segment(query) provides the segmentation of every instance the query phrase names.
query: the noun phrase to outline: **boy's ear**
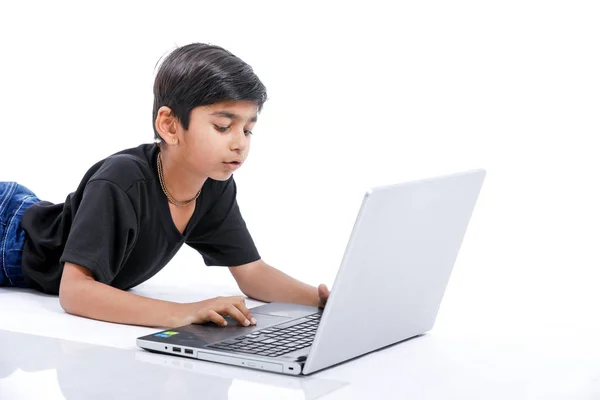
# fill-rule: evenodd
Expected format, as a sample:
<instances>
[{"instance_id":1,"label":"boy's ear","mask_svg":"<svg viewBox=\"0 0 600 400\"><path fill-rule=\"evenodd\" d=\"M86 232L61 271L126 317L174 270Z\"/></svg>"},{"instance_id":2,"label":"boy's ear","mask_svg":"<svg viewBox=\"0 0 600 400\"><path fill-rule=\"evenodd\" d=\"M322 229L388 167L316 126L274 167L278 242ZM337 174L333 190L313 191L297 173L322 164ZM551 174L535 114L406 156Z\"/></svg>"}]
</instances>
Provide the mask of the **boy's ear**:
<instances>
[{"instance_id":1,"label":"boy's ear","mask_svg":"<svg viewBox=\"0 0 600 400\"><path fill-rule=\"evenodd\" d=\"M167 106L163 106L159 108L156 119L155 124L156 129L159 134L166 143L167 144L178 144L177 132L177 128L178 120L173 114L171 109Z\"/></svg>"}]
</instances>

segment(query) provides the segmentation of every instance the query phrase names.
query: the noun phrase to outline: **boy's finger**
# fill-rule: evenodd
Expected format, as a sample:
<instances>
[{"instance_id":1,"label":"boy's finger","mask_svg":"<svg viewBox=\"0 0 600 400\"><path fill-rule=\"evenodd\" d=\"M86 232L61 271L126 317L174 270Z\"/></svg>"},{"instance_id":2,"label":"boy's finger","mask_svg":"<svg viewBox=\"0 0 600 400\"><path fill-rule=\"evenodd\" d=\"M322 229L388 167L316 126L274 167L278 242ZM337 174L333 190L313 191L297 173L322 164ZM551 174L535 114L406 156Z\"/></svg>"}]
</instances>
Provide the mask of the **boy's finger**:
<instances>
[{"instance_id":1,"label":"boy's finger","mask_svg":"<svg viewBox=\"0 0 600 400\"><path fill-rule=\"evenodd\" d=\"M246 317L250 322L252 326L256 324L256 320L253 316L249 309L247 307L244 300L242 298L241 302L237 303L236 306Z\"/></svg>"},{"instance_id":2,"label":"boy's finger","mask_svg":"<svg viewBox=\"0 0 600 400\"><path fill-rule=\"evenodd\" d=\"M226 310L227 314L244 326L248 326L250 325L250 321L246 317L235 305L231 304L226 308Z\"/></svg>"},{"instance_id":3,"label":"boy's finger","mask_svg":"<svg viewBox=\"0 0 600 400\"><path fill-rule=\"evenodd\" d=\"M211 321L220 326L226 326L227 322L224 317L220 315L220 314L213 310L210 310L207 315L208 320Z\"/></svg>"},{"instance_id":4,"label":"boy's finger","mask_svg":"<svg viewBox=\"0 0 600 400\"><path fill-rule=\"evenodd\" d=\"M319 296L324 299L327 299L329 295L330 292L326 285L322 284L320 286L319 284L318 290Z\"/></svg>"}]
</instances>

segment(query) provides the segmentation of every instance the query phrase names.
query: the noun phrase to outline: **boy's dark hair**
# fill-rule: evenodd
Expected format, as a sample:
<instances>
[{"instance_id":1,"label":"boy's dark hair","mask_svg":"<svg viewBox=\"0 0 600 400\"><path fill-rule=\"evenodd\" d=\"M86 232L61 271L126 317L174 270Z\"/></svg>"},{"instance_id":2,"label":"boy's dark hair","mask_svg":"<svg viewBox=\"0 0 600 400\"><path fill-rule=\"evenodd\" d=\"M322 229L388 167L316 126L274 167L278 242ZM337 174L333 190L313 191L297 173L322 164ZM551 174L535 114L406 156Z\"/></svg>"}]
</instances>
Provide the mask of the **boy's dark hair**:
<instances>
[{"instance_id":1,"label":"boy's dark hair","mask_svg":"<svg viewBox=\"0 0 600 400\"><path fill-rule=\"evenodd\" d=\"M163 141L156 130L155 123L159 108L167 105L185 129L189 129L190 113L195 107L209 105L224 101L241 100L256 102L259 112L267 98L266 88L255 74L250 66L227 50L218 46L200 43L192 43L176 49L167 56L159 67L154 84L153 128L156 141Z\"/></svg>"}]
</instances>

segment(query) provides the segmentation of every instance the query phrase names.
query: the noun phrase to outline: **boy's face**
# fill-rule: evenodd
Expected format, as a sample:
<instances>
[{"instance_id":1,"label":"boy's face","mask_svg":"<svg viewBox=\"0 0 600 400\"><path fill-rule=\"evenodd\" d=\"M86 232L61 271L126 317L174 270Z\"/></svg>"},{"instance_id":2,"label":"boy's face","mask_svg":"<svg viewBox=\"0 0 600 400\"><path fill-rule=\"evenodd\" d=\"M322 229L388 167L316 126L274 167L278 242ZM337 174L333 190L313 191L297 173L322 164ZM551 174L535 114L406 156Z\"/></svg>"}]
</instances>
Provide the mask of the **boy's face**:
<instances>
[{"instance_id":1,"label":"boy's face","mask_svg":"<svg viewBox=\"0 0 600 400\"><path fill-rule=\"evenodd\" d=\"M230 101L207 106L200 106L193 109L190 115L190 121L188 130L178 132L179 142L178 155L193 171L202 176L221 181L229 179L234 171L239 168L246 159L249 153L252 131L256 122L258 108L256 103L247 101ZM231 163L235 161L239 163Z\"/></svg>"}]
</instances>

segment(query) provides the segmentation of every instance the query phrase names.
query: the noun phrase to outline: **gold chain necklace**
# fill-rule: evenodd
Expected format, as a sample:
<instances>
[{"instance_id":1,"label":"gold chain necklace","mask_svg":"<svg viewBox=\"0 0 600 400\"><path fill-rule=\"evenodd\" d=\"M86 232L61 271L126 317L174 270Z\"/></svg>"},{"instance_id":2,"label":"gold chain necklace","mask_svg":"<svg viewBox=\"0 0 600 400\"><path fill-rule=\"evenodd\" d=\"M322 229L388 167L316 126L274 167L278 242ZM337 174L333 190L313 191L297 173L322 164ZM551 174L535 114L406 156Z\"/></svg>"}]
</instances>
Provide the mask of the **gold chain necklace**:
<instances>
[{"instance_id":1,"label":"gold chain necklace","mask_svg":"<svg viewBox=\"0 0 600 400\"><path fill-rule=\"evenodd\" d=\"M161 157L161 153L159 151L157 159L157 164L159 179L161 187L169 202L174 205L178 207L186 206L194 201L200 196L201 190L199 190L193 198L186 201L181 202L177 201L172 197L168 191L164 182L163 172L162 165Z\"/></svg>"}]
</instances>

